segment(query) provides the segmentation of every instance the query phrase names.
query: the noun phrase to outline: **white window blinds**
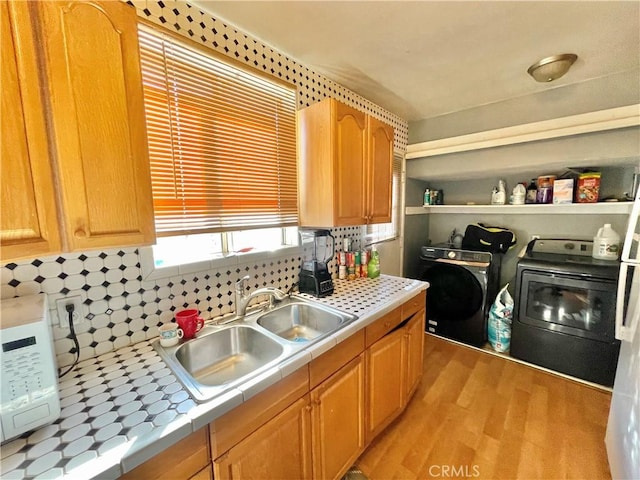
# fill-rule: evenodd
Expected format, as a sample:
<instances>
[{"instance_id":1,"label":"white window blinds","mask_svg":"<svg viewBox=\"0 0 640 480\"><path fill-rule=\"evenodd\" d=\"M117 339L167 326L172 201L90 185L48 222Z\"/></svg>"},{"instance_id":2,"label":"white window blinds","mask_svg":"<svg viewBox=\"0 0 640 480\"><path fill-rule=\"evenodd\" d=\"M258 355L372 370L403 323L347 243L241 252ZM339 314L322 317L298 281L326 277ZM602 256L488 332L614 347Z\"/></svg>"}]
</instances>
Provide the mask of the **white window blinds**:
<instances>
[{"instance_id":1,"label":"white window blinds","mask_svg":"<svg viewBox=\"0 0 640 480\"><path fill-rule=\"evenodd\" d=\"M295 90L233 65L150 28L140 26L139 33L155 214L156 228L158 236L290 226L297 225L296 131L295 126Z\"/></svg>"}]
</instances>

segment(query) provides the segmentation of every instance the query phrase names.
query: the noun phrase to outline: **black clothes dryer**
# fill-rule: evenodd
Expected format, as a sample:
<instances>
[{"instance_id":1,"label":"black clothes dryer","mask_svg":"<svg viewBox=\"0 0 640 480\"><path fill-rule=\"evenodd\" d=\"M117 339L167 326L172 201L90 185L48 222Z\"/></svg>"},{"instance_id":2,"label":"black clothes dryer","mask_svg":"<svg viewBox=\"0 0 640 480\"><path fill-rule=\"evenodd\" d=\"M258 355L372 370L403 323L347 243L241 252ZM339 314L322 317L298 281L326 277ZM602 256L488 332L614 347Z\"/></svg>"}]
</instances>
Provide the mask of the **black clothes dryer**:
<instances>
[{"instance_id":1,"label":"black clothes dryer","mask_svg":"<svg viewBox=\"0 0 640 480\"><path fill-rule=\"evenodd\" d=\"M592 259L592 241L556 239L540 239L530 242L524 257L519 260L517 267L514 297L515 301L510 353L513 357L585 380L612 387L614 381L620 346L620 341L615 339L615 310L620 262Z\"/></svg>"},{"instance_id":2,"label":"black clothes dryer","mask_svg":"<svg viewBox=\"0 0 640 480\"><path fill-rule=\"evenodd\" d=\"M480 347L485 344L487 337L487 321L489 309L499 289L501 255L484 252L455 249L444 247L422 246L420 256L420 268L419 279L430 283L427 295L426 322L426 331L432 333L454 339L471 345Z\"/></svg>"}]
</instances>

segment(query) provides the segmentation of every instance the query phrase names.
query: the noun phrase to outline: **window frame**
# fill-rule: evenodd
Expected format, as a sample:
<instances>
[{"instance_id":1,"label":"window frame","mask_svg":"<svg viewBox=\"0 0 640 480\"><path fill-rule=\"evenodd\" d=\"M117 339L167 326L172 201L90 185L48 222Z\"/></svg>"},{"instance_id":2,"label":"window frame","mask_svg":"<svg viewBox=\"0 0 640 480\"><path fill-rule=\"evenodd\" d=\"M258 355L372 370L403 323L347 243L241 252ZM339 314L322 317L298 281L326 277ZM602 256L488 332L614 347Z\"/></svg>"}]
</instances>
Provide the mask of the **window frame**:
<instances>
[{"instance_id":1,"label":"window frame","mask_svg":"<svg viewBox=\"0 0 640 480\"><path fill-rule=\"evenodd\" d=\"M284 246L281 248L273 250L265 250L242 253L236 253L222 254L212 259L177 265L162 267L156 267L153 252L152 246L142 247L139 249L141 273L143 281L149 281L183 275L196 273L221 268L235 267L242 264L249 263L257 263L272 259L291 256L298 256L302 254L302 248L298 245L293 246Z\"/></svg>"},{"instance_id":2,"label":"window frame","mask_svg":"<svg viewBox=\"0 0 640 480\"><path fill-rule=\"evenodd\" d=\"M156 267L152 246L144 246L139 248L141 273L143 281L150 281L188 274L196 273L221 268L229 268L248 263L257 263L276 258L299 256L302 252L298 237L295 245L283 245L280 249L252 251L244 253L233 252L223 253L210 259L176 265L161 267ZM292 89L297 92L297 86L279 78L246 65L233 58L224 55L206 46L155 24L140 17L137 22L144 27L158 32L172 38L214 59L250 74L286 88ZM218 232L222 237L223 246L227 244L226 235L230 235L233 231ZM289 227L281 227L284 236L284 229Z\"/></svg>"},{"instance_id":3,"label":"window frame","mask_svg":"<svg viewBox=\"0 0 640 480\"><path fill-rule=\"evenodd\" d=\"M258 89L265 92L266 105L276 105L271 101L276 100L278 105L284 105L285 117L272 117L275 118L285 118L283 125L287 126L282 130L284 134L278 134L277 142L272 144L277 148L281 148L288 153L283 156L276 156L271 159L271 155L260 155L256 158L262 162L269 161L273 162L268 164L273 166L273 170L270 166L267 170L280 179L273 184L273 192L266 196L264 196L265 191L261 191L263 195L257 198L267 200L270 202L275 202L273 209L265 210L261 208L254 209L255 215L252 213L247 216L247 205L236 210L232 210L233 214L229 216L230 212L224 213L225 209L213 208L208 209L210 213L207 217L209 225L200 229L199 227L194 230L191 226L198 223L184 223L185 228L181 231L158 233L158 236L164 236L185 235L212 232L223 233L235 230L243 230L267 228L284 228L296 226L298 217L297 208L294 204L298 201L292 202L295 198L291 192L297 192L297 181L292 184L290 180L286 181L291 178L295 181L296 169L296 156L297 130L296 126L297 120L296 109L297 97L297 85L290 83L244 64L233 58L229 57L206 46L193 41L192 39L186 38L176 33L149 22L142 19L139 22L139 28L140 32L146 32L150 38L157 38L157 42L168 42L168 46L175 44L178 50L182 49L183 52L191 51L195 57L196 65L200 65L197 58L198 54L206 57L201 65L205 65L205 63L210 61L219 66L219 71L216 66L209 72L206 68L203 71L204 78L208 78L208 72L212 75L220 75L221 83L232 82L236 81L232 79L246 78L238 85L262 85L264 81L267 85ZM246 147L242 147L238 153L234 150L226 150L233 145L241 145L241 143L234 143L231 138L227 143L223 142L219 145L226 154L219 158L223 166L232 163L234 158L242 158ZM255 172L246 177L248 182L243 185L244 190L235 191L232 189L229 195L226 194L217 200L224 202L235 202L240 192L251 191L255 182ZM179 225L179 216L175 217L175 213L179 211L174 208L169 217L161 215L156 218L156 225L158 221L163 222L167 219L174 221L175 226ZM233 109L228 112L235 112L234 107L242 108L248 104L233 100L224 100L224 105ZM207 185L214 186L220 181L223 186L228 184L228 173L220 178L222 179L209 181ZM181 108L189 109L190 101L190 91L187 86L185 101L183 108L178 105L176 112L179 112ZM190 156L186 157L186 164L190 170L196 166L194 162L193 151ZM207 161L202 162L206 158L218 158L214 152L210 152L205 156L201 157L200 162L204 165L208 165ZM243 169L246 163L236 160L238 165L224 171L233 171L237 169ZM172 165L182 165L183 161L180 155L171 161ZM187 137L191 136L193 126L185 124ZM254 98L249 103L260 97L257 90L253 92L253 96L249 95L248 99ZM287 94L281 97L274 96L274 92L281 91L287 90ZM164 201L165 190L161 189L158 193L160 196L159 202ZM210 197L206 196L198 199L198 202L205 202L207 205ZM178 201L188 202L191 194L186 197L177 197ZM154 111L158 108L152 96L151 101L151 107ZM225 110L218 112L217 106L211 113L226 115ZM282 121L276 120L275 131L279 130ZM232 70L227 78L226 73L227 69L232 69L237 72L234 77ZM274 220L280 218L273 224L269 225L268 220L270 217ZM156 79L155 70L151 69L150 72L154 74L149 78ZM169 106L168 115L173 115L173 107ZM190 58L186 52L181 58L188 60ZM159 185L166 185L163 181L163 177L161 174ZM167 158L161 151L159 159ZM150 49L151 55L155 55L155 49ZM171 152L172 158L174 158L175 153L172 147ZM225 191L216 187L212 191ZM206 168L212 168L216 163L210 163L211 167ZM222 127L223 130L227 128L225 123ZM234 222L234 220L241 220L241 222ZM171 73L167 69L166 74ZM215 157L209 157L212 153ZM243 198L249 198L246 194ZM174 58L169 55L168 59ZM157 117L151 116L152 120ZM157 121L152 124L158 125ZM216 199L212 198L214 204ZM148 65L155 65L153 62ZM197 217L189 216L192 219ZM162 73L158 71L158 76ZM262 111L259 107L257 111ZM267 111L272 111L268 107ZM242 201L237 205L242 205ZM232 154L235 152L239 155ZM282 107L274 107L278 109ZM292 136L288 135L292 132ZM254 201L262 201L258 199ZM171 137L173 140L173 133ZM277 183L280 181L284 183Z\"/></svg>"}]
</instances>

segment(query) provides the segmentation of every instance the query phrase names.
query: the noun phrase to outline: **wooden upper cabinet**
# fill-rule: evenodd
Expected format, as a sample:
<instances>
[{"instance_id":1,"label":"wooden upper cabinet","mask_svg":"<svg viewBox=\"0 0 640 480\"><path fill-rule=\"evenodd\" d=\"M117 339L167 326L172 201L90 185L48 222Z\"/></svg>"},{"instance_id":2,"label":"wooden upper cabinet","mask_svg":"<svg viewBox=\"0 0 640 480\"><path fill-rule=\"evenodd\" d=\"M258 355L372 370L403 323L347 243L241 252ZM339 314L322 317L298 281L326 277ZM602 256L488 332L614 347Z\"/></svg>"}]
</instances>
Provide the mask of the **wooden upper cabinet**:
<instances>
[{"instance_id":1,"label":"wooden upper cabinet","mask_svg":"<svg viewBox=\"0 0 640 480\"><path fill-rule=\"evenodd\" d=\"M39 20L38 27L48 78L47 86L51 123L51 134L56 149L54 163L57 167L63 225L70 251L106 247L151 244L155 239L149 163L135 9L122 2L89 2L60 1L56 2L37 2Z\"/></svg>"},{"instance_id":2,"label":"wooden upper cabinet","mask_svg":"<svg viewBox=\"0 0 640 480\"><path fill-rule=\"evenodd\" d=\"M393 168L393 143L394 133L392 127L372 117L368 117L369 145L369 152L370 184L371 192L369 196L369 206L368 210L369 216L367 223L391 223Z\"/></svg>"},{"instance_id":3,"label":"wooden upper cabinet","mask_svg":"<svg viewBox=\"0 0 640 480\"><path fill-rule=\"evenodd\" d=\"M57 225L56 204L50 163L43 105L40 96L40 86L35 42L31 30L31 15L28 2L0 2L1 78L2 85L0 131L1 145L0 168L1 174L0 257L2 261L38 256L60 251L61 243Z\"/></svg>"},{"instance_id":4,"label":"wooden upper cabinet","mask_svg":"<svg viewBox=\"0 0 640 480\"><path fill-rule=\"evenodd\" d=\"M298 135L299 149L298 188L300 225L307 227L324 227L358 225L373 223L390 222L391 216L393 146L393 128L367 115L332 98L327 99L298 111Z\"/></svg>"},{"instance_id":5,"label":"wooden upper cabinet","mask_svg":"<svg viewBox=\"0 0 640 480\"><path fill-rule=\"evenodd\" d=\"M366 223L366 215L367 173L366 169L367 153L367 123L365 114L341 103L333 102L335 106L335 142L333 146L334 157L332 166L334 173L334 216L336 225L355 225Z\"/></svg>"}]
</instances>

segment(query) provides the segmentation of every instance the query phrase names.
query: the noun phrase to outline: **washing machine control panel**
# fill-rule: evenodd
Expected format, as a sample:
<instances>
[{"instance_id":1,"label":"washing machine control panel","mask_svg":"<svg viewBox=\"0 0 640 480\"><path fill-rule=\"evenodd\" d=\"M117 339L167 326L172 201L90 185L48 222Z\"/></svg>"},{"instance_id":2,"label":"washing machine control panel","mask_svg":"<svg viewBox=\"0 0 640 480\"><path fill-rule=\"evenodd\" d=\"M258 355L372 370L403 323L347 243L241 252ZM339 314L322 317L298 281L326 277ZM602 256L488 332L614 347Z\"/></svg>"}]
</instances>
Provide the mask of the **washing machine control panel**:
<instances>
[{"instance_id":1,"label":"washing machine control panel","mask_svg":"<svg viewBox=\"0 0 640 480\"><path fill-rule=\"evenodd\" d=\"M488 252L483 252L466 250L445 248L440 247L422 246L420 255L422 259L443 259L460 261L465 262L472 262L480 264L489 264L492 260L492 254Z\"/></svg>"}]
</instances>

